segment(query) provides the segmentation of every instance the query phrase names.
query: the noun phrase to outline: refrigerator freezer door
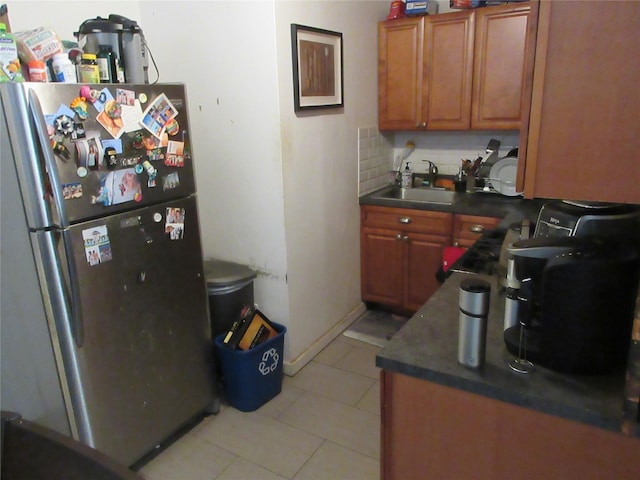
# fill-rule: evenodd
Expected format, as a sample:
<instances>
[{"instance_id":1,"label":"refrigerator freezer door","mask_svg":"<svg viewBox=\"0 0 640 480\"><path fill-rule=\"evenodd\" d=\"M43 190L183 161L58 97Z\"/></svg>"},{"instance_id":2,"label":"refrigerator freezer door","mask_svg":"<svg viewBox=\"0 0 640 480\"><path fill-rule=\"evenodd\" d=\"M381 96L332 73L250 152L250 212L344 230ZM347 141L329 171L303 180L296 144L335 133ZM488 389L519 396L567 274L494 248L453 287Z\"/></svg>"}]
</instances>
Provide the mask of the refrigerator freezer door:
<instances>
[{"instance_id":1,"label":"refrigerator freezer door","mask_svg":"<svg viewBox=\"0 0 640 480\"><path fill-rule=\"evenodd\" d=\"M29 83L23 85L25 98L29 98L32 91L37 96L38 102L30 101L29 108L36 111L40 108L46 131L40 136L50 136L44 141L51 144L58 179L51 179L50 189L57 203L62 202L67 215L59 224L70 224L187 196L195 192L195 186L185 87L180 84L135 85L129 84L110 84L94 85Z\"/></svg>"},{"instance_id":2,"label":"refrigerator freezer door","mask_svg":"<svg viewBox=\"0 0 640 480\"><path fill-rule=\"evenodd\" d=\"M215 380L206 283L203 272L199 227L195 196L79 224L70 227L81 299L84 343L73 352L80 373L82 393L74 401L84 403L89 425L78 429L90 437L80 439L127 465L134 463L177 429L214 404Z\"/></svg>"}]
</instances>

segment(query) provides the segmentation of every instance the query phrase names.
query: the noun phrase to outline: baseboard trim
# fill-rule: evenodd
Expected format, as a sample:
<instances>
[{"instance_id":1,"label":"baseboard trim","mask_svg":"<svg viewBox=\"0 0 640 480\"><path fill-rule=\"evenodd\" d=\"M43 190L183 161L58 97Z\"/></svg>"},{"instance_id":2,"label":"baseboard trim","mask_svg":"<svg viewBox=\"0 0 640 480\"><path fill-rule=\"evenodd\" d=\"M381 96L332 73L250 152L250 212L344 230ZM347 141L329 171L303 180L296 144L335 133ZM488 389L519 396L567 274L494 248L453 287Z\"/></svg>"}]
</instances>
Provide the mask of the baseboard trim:
<instances>
[{"instance_id":1,"label":"baseboard trim","mask_svg":"<svg viewBox=\"0 0 640 480\"><path fill-rule=\"evenodd\" d=\"M285 375L289 376L293 376L299 371L317 355L321 351L335 339L366 311L366 304L360 303L357 307L315 342L295 359L283 363L283 370Z\"/></svg>"}]
</instances>

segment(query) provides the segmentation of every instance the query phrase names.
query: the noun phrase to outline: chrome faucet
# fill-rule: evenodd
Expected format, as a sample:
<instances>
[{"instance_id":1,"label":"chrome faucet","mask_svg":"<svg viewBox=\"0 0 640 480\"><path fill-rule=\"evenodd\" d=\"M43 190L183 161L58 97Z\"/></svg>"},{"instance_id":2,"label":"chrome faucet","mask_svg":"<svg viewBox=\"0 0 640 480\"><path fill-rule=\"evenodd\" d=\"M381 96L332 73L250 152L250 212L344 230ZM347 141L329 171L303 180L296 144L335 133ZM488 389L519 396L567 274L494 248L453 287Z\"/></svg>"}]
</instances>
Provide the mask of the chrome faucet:
<instances>
[{"instance_id":1,"label":"chrome faucet","mask_svg":"<svg viewBox=\"0 0 640 480\"><path fill-rule=\"evenodd\" d=\"M423 160L424 162L428 162L428 171L427 169L429 186L431 187L435 187L435 184L438 172L438 169L434 162L433 162L429 160Z\"/></svg>"}]
</instances>

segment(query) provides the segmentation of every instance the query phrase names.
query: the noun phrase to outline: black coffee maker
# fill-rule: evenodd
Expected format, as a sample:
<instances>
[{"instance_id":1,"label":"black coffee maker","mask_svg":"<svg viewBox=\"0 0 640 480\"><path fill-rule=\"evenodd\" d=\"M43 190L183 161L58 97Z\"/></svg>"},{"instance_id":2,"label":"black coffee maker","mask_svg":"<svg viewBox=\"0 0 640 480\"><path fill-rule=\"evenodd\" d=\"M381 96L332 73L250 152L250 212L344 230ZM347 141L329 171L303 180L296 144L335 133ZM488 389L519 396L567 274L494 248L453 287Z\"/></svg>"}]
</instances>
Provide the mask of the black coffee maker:
<instances>
[{"instance_id":1,"label":"black coffee maker","mask_svg":"<svg viewBox=\"0 0 640 480\"><path fill-rule=\"evenodd\" d=\"M514 259L516 277L520 284L518 293L518 325L504 330L504 339L508 350L517 356L521 327L526 329L526 356L530 361L554 370L567 373L600 374L611 372L626 364L640 273L640 263L638 253L634 245L617 239L596 237L553 237L532 239L516 242L507 249Z\"/></svg>"}]
</instances>

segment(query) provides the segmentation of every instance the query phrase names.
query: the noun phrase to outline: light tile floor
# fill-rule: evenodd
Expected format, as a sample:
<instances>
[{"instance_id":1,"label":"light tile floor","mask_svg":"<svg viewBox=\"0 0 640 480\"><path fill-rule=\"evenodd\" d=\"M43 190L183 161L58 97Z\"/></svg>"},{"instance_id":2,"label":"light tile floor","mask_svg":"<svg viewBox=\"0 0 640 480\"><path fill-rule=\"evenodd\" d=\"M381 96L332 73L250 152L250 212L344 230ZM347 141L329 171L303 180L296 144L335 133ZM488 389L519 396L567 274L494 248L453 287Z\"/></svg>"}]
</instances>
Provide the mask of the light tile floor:
<instances>
[{"instance_id":1,"label":"light tile floor","mask_svg":"<svg viewBox=\"0 0 640 480\"><path fill-rule=\"evenodd\" d=\"M379 480L380 415L379 410L379 370L375 365L375 356L381 348L340 335L294 377L284 377L282 393L254 412L241 412L229 406L223 405L219 414L205 419L141 469L139 473L150 480Z\"/></svg>"}]
</instances>

